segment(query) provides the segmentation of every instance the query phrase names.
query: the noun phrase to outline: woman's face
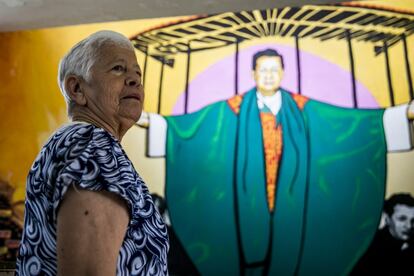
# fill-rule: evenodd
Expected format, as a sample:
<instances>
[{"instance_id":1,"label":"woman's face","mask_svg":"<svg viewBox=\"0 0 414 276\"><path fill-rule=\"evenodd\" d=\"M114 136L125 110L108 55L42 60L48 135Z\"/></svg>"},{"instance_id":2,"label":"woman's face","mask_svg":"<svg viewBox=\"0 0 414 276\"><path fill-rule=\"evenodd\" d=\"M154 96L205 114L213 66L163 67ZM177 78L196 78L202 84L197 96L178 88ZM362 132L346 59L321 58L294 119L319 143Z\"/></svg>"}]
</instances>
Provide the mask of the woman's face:
<instances>
[{"instance_id":1,"label":"woman's face","mask_svg":"<svg viewBox=\"0 0 414 276\"><path fill-rule=\"evenodd\" d=\"M397 204L394 208L393 214L389 217L387 222L391 235L395 238L399 240L406 241L413 238L414 231L414 207L409 206L401 204Z\"/></svg>"},{"instance_id":2,"label":"woman's face","mask_svg":"<svg viewBox=\"0 0 414 276\"><path fill-rule=\"evenodd\" d=\"M110 44L111 45L104 45L99 51L98 59L91 69L88 80L84 81L82 89L85 89L85 94L87 101L87 107L96 115L102 119L110 123L123 124L134 124L139 118L143 109L144 97L144 91L141 82L141 70L137 62L134 50Z\"/></svg>"}]
</instances>

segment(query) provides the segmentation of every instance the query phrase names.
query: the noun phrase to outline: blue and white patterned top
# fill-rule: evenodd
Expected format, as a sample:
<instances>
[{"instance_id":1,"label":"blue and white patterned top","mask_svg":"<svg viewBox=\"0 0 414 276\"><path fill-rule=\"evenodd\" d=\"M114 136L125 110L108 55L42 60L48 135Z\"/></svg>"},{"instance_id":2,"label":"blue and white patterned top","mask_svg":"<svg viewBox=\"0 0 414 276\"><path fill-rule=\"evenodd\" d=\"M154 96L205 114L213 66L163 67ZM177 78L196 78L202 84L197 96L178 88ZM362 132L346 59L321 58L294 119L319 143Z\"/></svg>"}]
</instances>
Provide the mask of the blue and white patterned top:
<instances>
[{"instance_id":1,"label":"blue and white patterned top","mask_svg":"<svg viewBox=\"0 0 414 276\"><path fill-rule=\"evenodd\" d=\"M69 186L74 183L85 189L96 191L110 191L120 196L128 203L131 219L117 259L117 275L167 275L167 254L169 246L166 226L155 206L145 184L134 168L118 141L109 133L102 129L86 123L74 123L60 129L53 135L42 149L28 174L24 228L17 264L17 275L57 275L56 231L57 227L57 209Z\"/></svg>"}]
</instances>

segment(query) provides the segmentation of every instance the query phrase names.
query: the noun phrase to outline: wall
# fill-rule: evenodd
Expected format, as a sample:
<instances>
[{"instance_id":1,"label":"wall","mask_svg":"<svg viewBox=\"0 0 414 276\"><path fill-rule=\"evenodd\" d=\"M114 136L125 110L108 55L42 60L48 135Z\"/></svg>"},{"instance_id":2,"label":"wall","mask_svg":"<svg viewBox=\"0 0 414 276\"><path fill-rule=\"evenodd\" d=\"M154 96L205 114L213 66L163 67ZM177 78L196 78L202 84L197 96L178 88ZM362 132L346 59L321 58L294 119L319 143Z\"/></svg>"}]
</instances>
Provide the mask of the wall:
<instances>
[{"instance_id":1,"label":"wall","mask_svg":"<svg viewBox=\"0 0 414 276\"><path fill-rule=\"evenodd\" d=\"M95 24L9 33L0 33L0 107L0 151L2 155L0 161L0 180L7 182L15 189L10 202L21 202L25 195L25 179L33 161L45 141L58 127L67 121L65 104L57 86L56 78L59 59L79 40L98 30L107 29L118 31L131 38L135 35L148 29L187 19L189 17L178 17L148 20L137 20L111 23ZM313 61L348 77L350 70L347 54L347 45L343 41L333 40L321 42L307 37L300 41L304 67L304 95L336 105L350 107L350 100L337 91L349 91L350 81L342 79L336 83L327 72L314 67ZM204 52L193 53L190 77L191 104L190 111L196 110L211 102L227 98L233 94L233 84L234 68L230 67L234 59L234 46L228 46ZM390 106L386 71L384 65L384 55L375 56L372 46L360 41L353 41L356 81L364 101L362 107L366 108L385 107ZM146 130L135 126L126 135L122 143L128 155L153 192L164 195L165 164L163 158L149 158L145 157L146 145ZM295 81L294 39L287 37L266 37L240 44L240 92L245 91L253 86L249 64L253 52L264 47L276 47L286 55L286 76L284 86L293 91L297 89ZM181 114L185 84L186 54L177 54L174 67L165 66L161 111L161 115ZM386 196L402 191L414 193L414 170L410 169L414 161L414 150L409 152L391 153L387 154L387 185ZM392 83L394 88L396 104L403 104L409 101L408 85L406 80L402 44L389 49ZM158 95L161 63L150 57L147 65L145 110L149 112L157 112L159 102ZM374 5L384 5L389 7L414 11L414 6L404 1L369 1ZM408 59L412 67L414 59L414 35L407 38L409 53ZM139 64L143 64L145 57L142 52L136 51ZM21 204L16 214L21 220L22 210ZM210 97L204 99L203 93L211 92ZM317 92L316 85L320 88Z\"/></svg>"}]
</instances>

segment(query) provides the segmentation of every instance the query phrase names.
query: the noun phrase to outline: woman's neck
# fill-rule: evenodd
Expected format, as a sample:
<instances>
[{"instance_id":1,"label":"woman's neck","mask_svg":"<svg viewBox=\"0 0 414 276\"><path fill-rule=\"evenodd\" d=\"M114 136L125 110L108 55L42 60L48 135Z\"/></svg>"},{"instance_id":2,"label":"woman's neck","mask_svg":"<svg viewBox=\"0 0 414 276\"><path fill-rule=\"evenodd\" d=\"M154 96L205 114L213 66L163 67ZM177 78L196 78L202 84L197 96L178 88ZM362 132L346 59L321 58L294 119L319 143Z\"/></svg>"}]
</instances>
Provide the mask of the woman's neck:
<instances>
[{"instance_id":1,"label":"woman's neck","mask_svg":"<svg viewBox=\"0 0 414 276\"><path fill-rule=\"evenodd\" d=\"M125 130L124 132L119 123L116 123L115 120L105 120L96 115L89 111L84 109L79 109L75 111L77 112L73 112L71 116L71 120L75 122L75 121L86 122L103 129L107 131L113 135L118 141L121 141L123 136L124 135L126 131Z\"/></svg>"}]
</instances>

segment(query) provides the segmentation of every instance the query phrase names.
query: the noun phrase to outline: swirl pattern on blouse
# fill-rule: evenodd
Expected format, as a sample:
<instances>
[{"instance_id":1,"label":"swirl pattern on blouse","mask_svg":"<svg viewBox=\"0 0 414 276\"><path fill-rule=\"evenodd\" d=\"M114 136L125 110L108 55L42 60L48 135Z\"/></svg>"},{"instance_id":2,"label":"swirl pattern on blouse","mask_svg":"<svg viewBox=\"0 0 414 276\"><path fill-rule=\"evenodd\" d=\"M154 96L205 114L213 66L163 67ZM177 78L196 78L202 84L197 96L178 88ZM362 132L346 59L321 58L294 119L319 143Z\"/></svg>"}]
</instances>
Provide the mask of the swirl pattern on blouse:
<instances>
[{"instance_id":1,"label":"swirl pattern on blouse","mask_svg":"<svg viewBox=\"0 0 414 276\"><path fill-rule=\"evenodd\" d=\"M82 188L94 191L109 191L121 196L128 204L131 219L117 259L117 275L168 275L167 266L167 254L169 247L167 229L161 216L155 207L147 187L134 168L118 141L110 134L104 130L89 124L77 123L62 127L47 142L36 159L28 175L27 182L24 229L17 264L17 275L57 275L56 233L57 223L57 209L69 186L75 183Z\"/></svg>"}]
</instances>

